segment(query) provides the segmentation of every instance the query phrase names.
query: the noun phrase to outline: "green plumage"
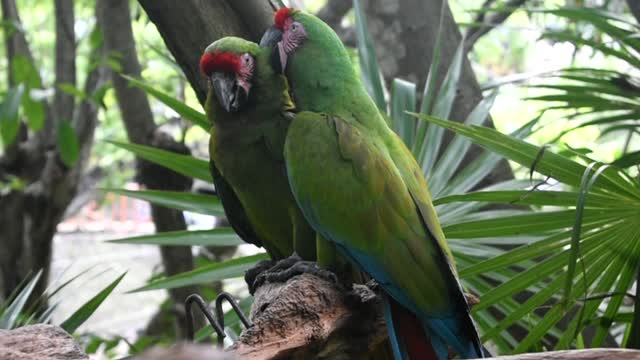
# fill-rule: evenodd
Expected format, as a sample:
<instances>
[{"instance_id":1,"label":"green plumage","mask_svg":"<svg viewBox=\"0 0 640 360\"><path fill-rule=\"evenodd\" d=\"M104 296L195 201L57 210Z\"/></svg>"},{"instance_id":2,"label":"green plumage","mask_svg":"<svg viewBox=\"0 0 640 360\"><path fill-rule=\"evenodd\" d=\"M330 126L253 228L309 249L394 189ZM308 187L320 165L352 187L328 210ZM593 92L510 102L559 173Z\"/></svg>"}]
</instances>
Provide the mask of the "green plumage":
<instances>
[{"instance_id":1,"label":"green plumage","mask_svg":"<svg viewBox=\"0 0 640 360\"><path fill-rule=\"evenodd\" d=\"M255 58L255 64L251 90L246 105L239 111L231 113L224 110L210 89L205 107L212 125L210 141L210 160L216 188L231 224L245 240L264 247L273 259L281 259L290 255L295 249L302 258L310 260L315 260L315 234L304 218L292 196L285 173L283 158L283 146L290 120L284 113L293 106L288 94L286 79L281 75L275 74L269 64L269 50L241 38L227 37L215 42L207 48L207 52L229 52L240 55L247 52Z\"/></svg>"},{"instance_id":2,"label":"green plumage","mask_svg":"<svg viewBox=\"0 0 640 360\"><path fill-rule=\"evenodd\" d=\"M285 146L285 157L289 179L294 195L305 215L316 231L332 241L355 262L373 276L392 297L423 320L431 332L452 345L463 355L479 353L479 346L464 297L456 276L452 257L439 223L426 183L420 168L402 141L388 126L362 85L343 45L334 32L318 18L296 10L290 17L304 26L308 38L289 56L286 72L299 113L290 126Z\"/></svg>"}]
</instances>

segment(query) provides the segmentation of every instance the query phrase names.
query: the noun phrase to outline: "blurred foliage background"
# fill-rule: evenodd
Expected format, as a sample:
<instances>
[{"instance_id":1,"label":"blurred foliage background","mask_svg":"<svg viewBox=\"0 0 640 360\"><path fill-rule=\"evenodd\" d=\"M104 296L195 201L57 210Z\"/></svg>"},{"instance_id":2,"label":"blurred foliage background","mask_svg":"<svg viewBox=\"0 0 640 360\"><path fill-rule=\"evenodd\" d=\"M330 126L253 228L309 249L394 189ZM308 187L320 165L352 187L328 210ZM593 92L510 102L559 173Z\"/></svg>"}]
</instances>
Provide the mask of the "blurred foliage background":
<instances>
[{"instance_id":1,"label":"blurred foliage background","mask_svg":"<svg viewBox=\"0 0 640 360\"><path fill-rule=\"evenodd\" d=\"M431 61L423 61L424 79L442 79L424 84L409 76L398 82L386 74L389 57L403 57L397 49L373 46L385 41L374 18L365 26L366 12L376 6L384 8L386 2L362 0L364 11L344 10L336 29L354 51L354 60L379 107L389 114L390 125L402 136L423 166L465 285L482 299L474 314L486 342L499 353L606 345L640 347L640 311L635 299L640 249L636 249L640 207L638 177L640 158L640 57L639 22L623 0L449 1L448 5L465 39L461 44L448 42L446 34L438 37ZM117 240L123 254L143 244L165 246L161 256L154 257L147 275L127 284L131 271L112 294L128 264L104 265L84 275L86 283L98 282L97 288L66 286L77 274L65 274L45 292L34 285L47 282L35 266L12 287L4 280L0 324L6 328L37 321L53 321L75 331L95 358L113 358L141 351L154 344L168 344L185 335L175 323L185 316L176 292L167 297L164 290L192 286L210 301L223 289L238 295L245 310L251 305L244 284L236 278L264 255L240 241L228 228L208 176L208 135L197 95L146 11L134 0L127 4L142 80L130 84L147 93L154 125L170 138L166 143L155 138L138 147L127 142L132 137L112 80L88 91L83 86L97 66L131 75L117 51L96 57L96 49L111 45L99 24L95 1L72 0L76 75L74 83L56 82L56 13L53 1L15 0L22 23L4 19L1 25L6 38L16 31L25 34L34 62L22 61L3 45L0 49L0 75L2 159L8 159L21 133L38 134L47 115L46 103L62 93L71 96L77 108L86 102L96 108L97 123L91 149L81 168L81 182L58 219L64 224L82 212L90 202L98 212L119 207L119 195L145 200L186 211L183 228L167 229L168 233L149 234L149 229L132 232L132 238ZM64 169L76 167L84 148L77 121L58 119L56 135L46 146L56 148ZM463 84L464 56L468 57L485 98L458 124L440 121L455 115L454 98ZM1 162L0 202L17 193L27 193L37 181ZM182 188L155 187L140 177L155 162L196 181ZM73 254L68 245L82 234L74 232L57 236L68 244L54 241L53 258L83 258L93 250ZM97 309L96 316L117 317L132 331L121 332L93 326L89 316ZM168 271L177 244L193 255L186 270ZM144 318L127 319L138 305L127 302L141 291L155 295L137 298L154 308ZM498 166L501 158L506 158L514 175L485 184L481 181ZM292 5L314 12L326 10L331 0L291 0ZM232 314L228 314L230 336L241 331ZM438 52L455 54L440 69ZM480 128L489 113L496 131ZM423 113L424 122L406 114L404 110ZM203 340L212 334L203 327L196 337ZM143 184L148 190L130 189L133 180ZM76 297L87 299L87 303L67 306ZM473 161L462 163L461 155L471 152ZM443 128L459 133L450 141ZM117 238L124 234L106 233L99 238ZM3 16L7 11L10 0L3 0ZM134 154L148 162L136 165ZM189 195L180 195L183 189L193 189ZM28 125L17 128L18 118Z\"/></svg>"}]
</instances>

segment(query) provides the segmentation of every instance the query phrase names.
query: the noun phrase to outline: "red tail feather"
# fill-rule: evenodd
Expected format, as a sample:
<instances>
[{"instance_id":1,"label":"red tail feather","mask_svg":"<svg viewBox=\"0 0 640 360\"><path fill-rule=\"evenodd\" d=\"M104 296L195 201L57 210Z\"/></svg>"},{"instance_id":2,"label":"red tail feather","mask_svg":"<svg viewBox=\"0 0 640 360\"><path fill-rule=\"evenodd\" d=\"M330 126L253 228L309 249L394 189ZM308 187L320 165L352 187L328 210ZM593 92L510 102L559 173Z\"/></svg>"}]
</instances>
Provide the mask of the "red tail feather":
<instances>
[{"instance_id":1,"label":"red tail feather","mask_svg":"<svg viewBox=\"0 0 640 360\"><path fill-rule=\"evenodd\" d=\"M436 353L431 344L430 338L425 332L424 328L421 323L415 315L400 305L394 300L389 298L392 317L398 338L401 343L405 348L410 360L438 360Z\"/></svg>"}]
</instances>

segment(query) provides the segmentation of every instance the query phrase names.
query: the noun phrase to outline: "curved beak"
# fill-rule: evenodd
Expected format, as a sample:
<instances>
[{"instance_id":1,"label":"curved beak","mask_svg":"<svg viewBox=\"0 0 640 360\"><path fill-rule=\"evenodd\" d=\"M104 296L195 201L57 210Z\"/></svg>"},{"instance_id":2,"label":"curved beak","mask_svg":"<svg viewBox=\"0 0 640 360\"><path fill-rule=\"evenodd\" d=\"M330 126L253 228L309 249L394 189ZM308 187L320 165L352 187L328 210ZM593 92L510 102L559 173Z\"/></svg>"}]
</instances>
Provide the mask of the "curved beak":
<instances>
[{"instance_id":1,"label":"curved beak","mask_svg":"<svg viewBox=\"0 0 640 360\"><path fill-rule=\"evenodd\" d=\"M287 55L282 45L282 39L283 33L274 25L273 25L267 29L263 35L259 45L262 47L266 47L271 48L270 64L273 69L276 73L282 74L286 67L287 59Z\"/></svg>"},{"instance_id":2,"label":"curved beak","mask_svg":"<svg viewBox=\"0 0 640 360\"><path fill-rule=\"evenodd\" d=\"M243 87L237 85L236 76L235 74L219 72L216 72L211 75L211 81L213 90L220 105L228 112L236 112L242 108L248 99L248 95Z\"/></svg>"},{"instance_id":3,"label":"curved beak","mask_svg":"<svg viewBox=\"0 0 640 360\"><path fill-rule=\"evenodd\" d=\"M262 47L272 47L278 43L282 38L282 32L274 25L270 26L264 33L260 41L259 46Z\"/></svg>"}]
</instances>

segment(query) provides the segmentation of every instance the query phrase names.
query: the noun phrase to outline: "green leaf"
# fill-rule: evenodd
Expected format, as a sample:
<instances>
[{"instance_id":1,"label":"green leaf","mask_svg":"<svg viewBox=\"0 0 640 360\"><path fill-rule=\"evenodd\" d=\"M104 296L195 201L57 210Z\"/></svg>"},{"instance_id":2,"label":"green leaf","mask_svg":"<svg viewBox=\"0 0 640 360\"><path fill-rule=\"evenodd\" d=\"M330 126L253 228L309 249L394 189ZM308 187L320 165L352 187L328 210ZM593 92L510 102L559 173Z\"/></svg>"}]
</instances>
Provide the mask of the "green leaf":
<instances>
[{"instance_id":1,"label":"green leaf","mask_svg":"<svg viewBox=\"0 0 640 360\"><path fill-rule=\"evenodd\" d=\"M70 168L74 166L79 156L79 142L75 131L69 122L63 119L59 120L57 130L57 140L59 155L65 165Z\"/></svg>"},{"instance_id":2,"label":"green leaf","mask_svg":"<svg viewBox=\"0 0 640 360\"><path fill-rule=\"evenodd\" d=\"M469 138L474 142L490 150L498 153L526 167L530 167L539 155L540 148L524 141L503 134L491 128L476 126L469 126L420 114L412 114L421 119L437 124ZM554 178L570 186L578 187L581 179L580 174L584 173L585 166L579 163L546 150L537 165L535 170L540 173ZM640 199L640 190L619 174L613 171L609 171L603 174L595 185L598 189L612 192L621 197L626 197L630 196L636 199Z\"/></svg>"},{"instance_id":3,"label":"green leaf","mask_svg":"<svg viewBox=\"0 0 640 360\"><path fill-rule=\"evenodd\" d=\"M191 107L170 95L153 87L153 86L143 81L127 75L121 75L133 85L140 88L150 95L170 108L183 117L183 118L192 122L208 132L211 128L210 122L205 114Z\"/></svg>"},{"instance_id":4,"label":"green leaf","mask_svg":"<svg viewBox=\"0 0 640 360\"><path fill-rule=\"evenodd\" d=\"M438 32L434 46L431 64L429 66L427 77L424 88L422 100L420 109L420 113L427 114L432 114L432 105L437 97L436 89L439 72L439 68L441 59L441 54L444 22L446 11L448 4L443 2L441 5L439 17ZM425 134L421 134L420 138L421 140ZM419 124L420 125L425 125L425 130L427 123ZM416 153L415 149L411 150Z\"/></svg>"},{"instance_id":5,"label":"green leaf","mask_svg":"<svg viewBox=\"0 0 640 360\"><path fill-rule=\"evenodd\" d=\"M448 118L451 112L452 107L457 94L458 84L461 73L464 56L464 42L461 41L453 57L452 61L435 100L433 110L431 115L441 118ZM439 153L443 138L444 132L443 128L430 124L426 130L424 139L416 139L422 142L421 150L418 154L417 161L421 165L424 175L431 179L432 171Z\"/></svg>"},{"instance_id":6,"label":"green leaf","mask_svg":"<svg viewBox=\"0 0 640 360\"><path fill-rule=\"evenodd\" d=\"M390 114L392 121L392 129L397 133L407 146L411 146L414 139L416 123L415 119L405 112L408 111L415 111L416 107L416 88L415 84L396 78L393 82L391 96Z\"/></svg>"},{"instance_id":7,"label":"green leaf","mask_svg":"<svg viewBox=\"0 0 640 360\"><path fill-rule=\"evenodd\" d=\"M104 98L108 90L111 89L111 84L109 83L101 86L97 89L91 94L91 98L96 104L106 110L106 106L104 102Z\"/></svg>"},{"instance_id":8,"label":"green leaf","mask_svg":"<svg viewBox=\"0 0 640 360\"><path fill-rule=\"evenodd\" d=\"M621 168L626 168L640 164L640 150L634 152L628 153L620 157L614 161L611 165Z\"/></svg>"},{"instance_id":9,"label":"green leaf","mask_svg":"<svg viewBox=\"0 0 640 360\"><path fill-rule=\"evenodd\" d=\"M357 45L363 83L368 92L371 96L382 113L386 113L387 104L384 95L384 89L372 39L370 38L366 22L366 18L363 11L359 0L354 0L353 5L356 21L356 29Z\"/></svg>"},{"instance_id":10,"label":"green leaf","mask_svg":"<svg viewBox=\"0 0 640 360\"><path fill-rule=\"evenodd\" d=\"M606 170L608 166L604 166L599 168L592 177L590 177L592 169L598 164L593 161L585 170L583 174L579 190L579 194L576 209L576 215L572 233L569 263L567 273L567 280L565 284L563 295L563 300L567 306L573 283L572 282L574 275L580 249L580 239L582 231L582 227L585 205L587 197L591 188L599 176Z\"/></svg>"},{"instance_id":11,"label":"green leaf","mask_svg":"<svg viewBox=\"0 0 640 360\"><path fill-rule=\"evenodd\" d=\"M33 64L24 56L17 56L12 59L11 67L13 74L15 83L21 83L25 85L25 90L22 97L22 109L27 119L27 123L30 129L37 131L41 129L44 123L45 115L44 105L42 101L37 101L31 98L31 90L42 88L40 74Z\"/></svg>"},{"instance_id":12,"label":"green leaf","mask_svg":"<svg viewBox=\"0 0 640 360\"><path fill-rule=\"evenodd\" d=\"M189 177L202 180L208 183L212 183L212 179L209 167L209 162L194 157L190 155L177 154L177 153L142 145L130 143L126 143L117 141L106 141L109 143L129 151L139 157L165 167L183 175Z\"/></svg>"},{"instance_id":13,"label":"green leaf","mask_svg":"<svg viewBox=\"0 0 640 360\"><path fill-rule=\"evenodd\" d=\"M130 292L136 292L152 290L167 289L177 288L191 285L213 283L211 282L243 276L244 272L254 266L257 262L269 258L266 253L238 258L223 262L210 264L191 271L154 281L147 285Z\"/></svg>"},{"instance_id":14,"label":"green leaf","mask_svg":"<svg viewBox=\"0 0 640 360\"><path fill-rule=\"evenodd\" d=\"M161 232L156 234L112 240L107 241L112 243L137 244L171 246L236 246L244 243L231 228L217 228L212 230L187 231Z\"/></svg>"},{"instance_id":15,"label":"green leaf","mask_svg":"<svg viewBox=\"0 0 640 360\"><path fill-rule=\"evenodd\" d=\"M159 205L179 210L186 211L215 216L224 216L224 211L218 198L214 196L182 192L151 190L140 190L136 191L132 190L114 189L106 188L101 190L103 191L143 200Z\"/></svg>"},{"instance_id":16,"label":"green leaf","mask_svg":"<svg viewBox=\"0 0 640 360\"><path fill-rule=\"evenodd\" d=\"M429 183L431 194L439 194L450 181L467 153L472 144L470 140L462 136L456 135L444 151L442 155L438 160ZM481 124L488 118L490 109L491 109L497 95L497 91L495 91L478 103L472 111L467 117L464 124L471 125L477 125Z\"/></svg>"},{"instance_id":17,"label":"green leaf","mask_svg":"<svg viewBox=\"0 0 640 360\"><path fill-rule=\"evenodd\" d=\"M560 191L544 191L538 190L534 191L518 190L512 190L510 191L481 191L458 195L452 195L436 199L434 205L446 204L456 202L468 202L472 201L520 205L557 206L569 207L575 205L578 198L578 192ZM602 194L590 194L587 208L610 208L621 204L622 199ZM638 206L634 202L625 201L630 206Z\"/></svg>"},{"instance_id":18,"label":"green leaf","mask_svg":"<svg viewBox=\"0 0 640 360\"><path fill-rule=\"evenodd\" d=\"M18 133L20 125L19 116L18 117L22 97L24 92L24 84L19 84L19 85L8 90L0 106L0 136L5 147L9 146L14 140Z\"/></svg>"},{"instance_id":19,"label":"green leaf","mask_svg":"<svg viewBox=\"0 0 640 360\"><path fill-rule=\"evenodd\" d=\"M78 88L72 84L68 83L63 83L58 85L58 88L64 92L77 98L81 100L86 98L87 94L82 90Z\"/></svg>"},{"instance_id":20,"label":"green leaf","mask_svg":"<svg viewBox=\"0 0 640 360\"><path fill-rule=\"evenodd\" d=\"M33 277L12 300L8 306L2 312L0 318L0 329L12 329L25 306L27 301L32 294L36 284L37 284L42 274L42 270L39 270Z\"/></svg>"},{"instance_id":21,"label":"green leaf","mask_svg":"<svg viewBox=\"0 0 640 360\"><path fill-rule=\"evenodd\" d=\"M447 238L476 238L521 235L526 234L543 234L548 231L571 228L575 220L575 210L564 210L562 211L546 211L506 217L498 217L485 220L472 221L454 224L444 227L443 230ZM614 216L623 216L623 214L630 214L633 210L626 212L613 212L609 210L591 210L586 213L585 218L589 221L595 221Z\"/></svg>"},{"instance_id":22,"label":"green leaf","mask_svg":"<svg viewBox=\"0 0 640 360\"><path fill-rule=\"evenodd\" d=\"M125 272L117 278L115 280L82 306L60 325L65 331L71 334L75 332L97 309L112 292L124 277L127 273Z\"/></svg>"},{"instance_id":23,"label":"green leaf","mask_svg":"<svg viewBox=\"0 0 640 360\"><path fill-rule=\"evenodd\" d=\"M101 28L98 26L94 26L94 27L89 36L89 41L91 50L95 50L101 47L103 43L103 34Z\"/></svg>"}]
</instances>

